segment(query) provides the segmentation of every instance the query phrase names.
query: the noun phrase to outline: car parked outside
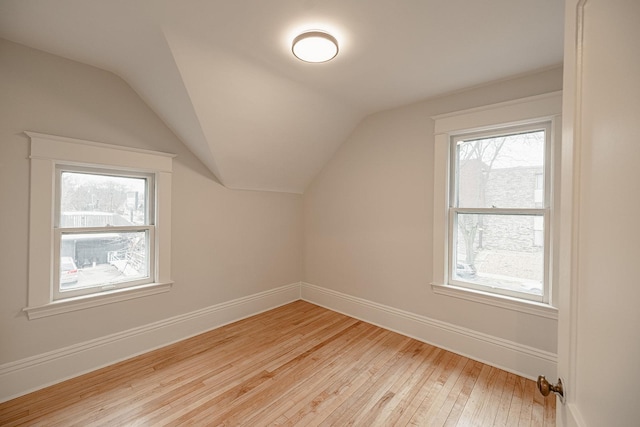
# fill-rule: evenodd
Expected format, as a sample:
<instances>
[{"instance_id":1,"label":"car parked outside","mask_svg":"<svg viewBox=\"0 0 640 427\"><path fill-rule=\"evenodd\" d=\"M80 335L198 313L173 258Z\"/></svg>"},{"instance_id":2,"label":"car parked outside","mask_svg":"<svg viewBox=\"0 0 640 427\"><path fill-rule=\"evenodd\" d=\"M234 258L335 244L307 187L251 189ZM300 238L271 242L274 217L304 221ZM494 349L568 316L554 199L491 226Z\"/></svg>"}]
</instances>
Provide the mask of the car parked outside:
<instances>
[{"instance_id":1,"label":"car parked outside","mask_svg":"<svg viewBox=\"0 0 640 427\"><path fill-rule=\"evenodd\" d=\"M78 270L76 265L72 257L61 257L60 266L60 285L77 283L78 279Z\"/></svg>"}]
</instances>

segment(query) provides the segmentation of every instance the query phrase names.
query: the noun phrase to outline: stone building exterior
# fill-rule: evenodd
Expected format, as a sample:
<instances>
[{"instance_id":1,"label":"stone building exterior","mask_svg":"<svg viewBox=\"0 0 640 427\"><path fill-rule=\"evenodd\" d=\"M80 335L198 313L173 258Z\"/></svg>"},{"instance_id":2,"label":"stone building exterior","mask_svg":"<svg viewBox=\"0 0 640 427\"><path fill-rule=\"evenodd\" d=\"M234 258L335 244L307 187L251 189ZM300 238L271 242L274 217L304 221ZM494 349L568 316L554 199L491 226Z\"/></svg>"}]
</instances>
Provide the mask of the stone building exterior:
<instances>
[{"instance_id":1,"label":"stone building exterior","mask_svg":"<svg viewBox=\"0 0 640 427\"><path fill-rule=\"evenodd\" d=\"M528 215L491 215L459 214L458 219L459 226L457 235L458 243L457 250L458 268L470 268L487 276L511 276L540 283L540 290L543 276L544 242L543 217ZM488 169L484 163L478 160L471 160L464 163L460 169L458 203L458 207L507 208L542 208L544 204L543 166L534 166ZM533 292L537 292L537 285L533 284L534 288Z\"/></svg>"}]
</instances>

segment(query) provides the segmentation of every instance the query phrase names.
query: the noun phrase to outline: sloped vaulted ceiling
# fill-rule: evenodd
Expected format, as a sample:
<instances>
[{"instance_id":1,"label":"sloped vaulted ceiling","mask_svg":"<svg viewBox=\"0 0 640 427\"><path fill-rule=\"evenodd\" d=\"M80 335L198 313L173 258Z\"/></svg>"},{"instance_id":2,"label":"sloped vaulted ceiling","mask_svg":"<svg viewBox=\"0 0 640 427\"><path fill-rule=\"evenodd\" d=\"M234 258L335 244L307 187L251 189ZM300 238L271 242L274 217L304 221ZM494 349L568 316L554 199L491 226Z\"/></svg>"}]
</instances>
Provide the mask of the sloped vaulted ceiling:
<instances>
[{"instance_id":1,"label":"sloped vaulted ceiling","mask_svg":"<svg viewBox=\"0 0 640 427\"><path fill-rule=\"evenodd\" d=\"M562 60L563 2L559 0L481 0L13 0L0 0L0 37L111 71L125 79L227 188L301 192L365 115L458 89L560 64ZM291 56L291 40L301 31L320 28L330 31L340 42L340 53L333 61L321 64L306 64Z\"/></svg>"}]
</instances>

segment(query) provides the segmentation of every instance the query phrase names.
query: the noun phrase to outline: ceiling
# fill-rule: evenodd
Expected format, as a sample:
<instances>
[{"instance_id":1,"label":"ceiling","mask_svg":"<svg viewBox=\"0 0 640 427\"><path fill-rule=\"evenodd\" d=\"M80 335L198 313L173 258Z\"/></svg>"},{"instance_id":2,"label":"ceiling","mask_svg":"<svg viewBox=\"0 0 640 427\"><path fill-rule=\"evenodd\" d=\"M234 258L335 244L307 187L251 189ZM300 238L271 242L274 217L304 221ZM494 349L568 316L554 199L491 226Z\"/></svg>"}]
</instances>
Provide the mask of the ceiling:
<instances>
[{"instance_id":1,"label":"ceiling","mask_svg":"<svg viewBox=\"0 0 640 427\"><path fill-rule=\"evenodd\" d=\"M564 2L560 0L93 0L0 0L0 37L113 72L124 79L218 178L223 185L236 189L250 189L301 193L365 115L471 86L561 64ZM341 44L338 56L328 63L311 64L298 61L291 53L291 41L300 31L321 28L333 34Z\"/></svg>"}]
</instances>

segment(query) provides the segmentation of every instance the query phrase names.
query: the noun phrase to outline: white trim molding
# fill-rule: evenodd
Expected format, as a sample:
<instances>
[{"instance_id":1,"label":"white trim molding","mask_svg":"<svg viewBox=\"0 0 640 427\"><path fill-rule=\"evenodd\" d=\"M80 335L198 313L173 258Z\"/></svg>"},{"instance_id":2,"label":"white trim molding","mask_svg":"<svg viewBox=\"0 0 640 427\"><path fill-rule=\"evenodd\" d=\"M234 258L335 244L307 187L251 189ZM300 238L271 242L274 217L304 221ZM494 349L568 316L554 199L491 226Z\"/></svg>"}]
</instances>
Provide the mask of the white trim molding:
<instances>
[{"instance_id":1,"label":"white trim molding","mask_svg":"<svg viewBox=\"0 0 640 427\"><path fill-rule=\"evenodd\" d=\"M173 154L153 151L26 131L25 133L30 139L30 188L28 304L23 310L30 320L63 313L169 291L172 283L171 276L171 182ZM69 298L54 300L55 274L55 209L55 172L58 165L93 167L107 167L116 170L153 173L155 189L153 256L151 283L128 288L121 292L109 291L87 295L81 298Z\"/></svg>"},{"instance_id":2,"label":"white trim molding","mask_svg":"<svg viewBox=\"0 0 640 427\"><path fill-rule=\"evenodd\" d=\"M90 308L122 301L164 293L171 290L173 282L159 283L146 284L124 289L105 292L98 294L65 299L51 302L51 303L33 307L26 307L22 310L27 313L29 320Z\"/></svg>"},{"instance_id":3,"label":"white trim molding","mask_svg":"<svg viewBox=\"0 0 640 427\"><path fill-rule=\"evenodd\" d=\"M551 319L558 320L558 309L550 305L543 303L538 303L531 301L525 301L521 299L501 295L491 294L477 290L448 285L431 284L434 293L466 300L520 312Z\"/></svg>"},{"instance_id":4,"label":"white trim molding","mask_svg":"<svg viewBox=\"0 0 640 427\"><path fill-rule=\"evenodd\" d=\"M435 293L459 298L467 292L465 299L519 311L544 317L557 318L557 310L556 303L558 291L555 285L557 277L557 251L555 247L555 232L557 228L558 206L553 204L557 188L549 188L549 205L553 207L549 227L548 247L548 268L547 289L540 302L520 299L518 303L506 299L498 293L492 294L487 290L482 295L470 288L463 288L452 284L449 275L450 252L449 243L450 180L451 172L450 168L451 142L452 137L490 130L504 129L536 123L549 122L553 142L550 157L550 172L552 183L560 171L554 158L556 148L561 142L560 128L562 123L562 107L563 95L560 91L430 117L434 120L435 131L434 136L435 140L433 162L434 173L433 240L433 264L432 289Z\"/></svg>"},{"instance_id":5,"label":"white trim molding","mask_svg":"<svg viewBox=\"0 0 640 427\"><path fill-rule=\"evenodd\" d=\"M579 288L578 275L579 267L578 258L580 217L579 219L582 133L584 24L586 0L567 0L565 4L564 66L563 75L563 114L564 118L562 130L563 142L561 160L561 178L560 197L562 208L560 215L559 240L559 280L561 284L559 295L558 342L558 376L562 378L565 392L564 405L557 405L556 415L557 425L561 427L583 427L587 425L581 413L581 407L576 399L578 354L578 318Z\"/></svg>"},{"instance_id":6,"label":"white trim molding","mask_svg":"<svg viewBox=\"0 0 640 427\"><path fill-rule=\"evenodd\" d=\"M530 379L536 379L540 372L548 372L554 378L557 364L557 355L553 353L435 319L402 310L304 282L301 286L301 298L306 301L347 315L455 353Z\"/></svg>"},{"instance_id":7,"label":"white trim molding","mask_svg":"<svg viewBox=\"0 0 640 427\"><path fill-rule=\"evenodd\" d=\"M60 382L168 345L300 299L300 282L292 284L229 301L134 328L5 364L0 365L0 403L8 400Z\"/></svg>"},{"instance_id":8,"label":"white trim molding","mask_svg":"<svg viewBox=\"0 0 640 427\"><path fill-rule=\"evenodd\" d=\"M483 131L489 129L494 129L498 126L508 127L536 122L543 118L550 118L562 114L562 90L523 98L439 115L430 117L435 121L435 134L459 134L462 129L462 133Z\"/></svg>"}]
</instances>

